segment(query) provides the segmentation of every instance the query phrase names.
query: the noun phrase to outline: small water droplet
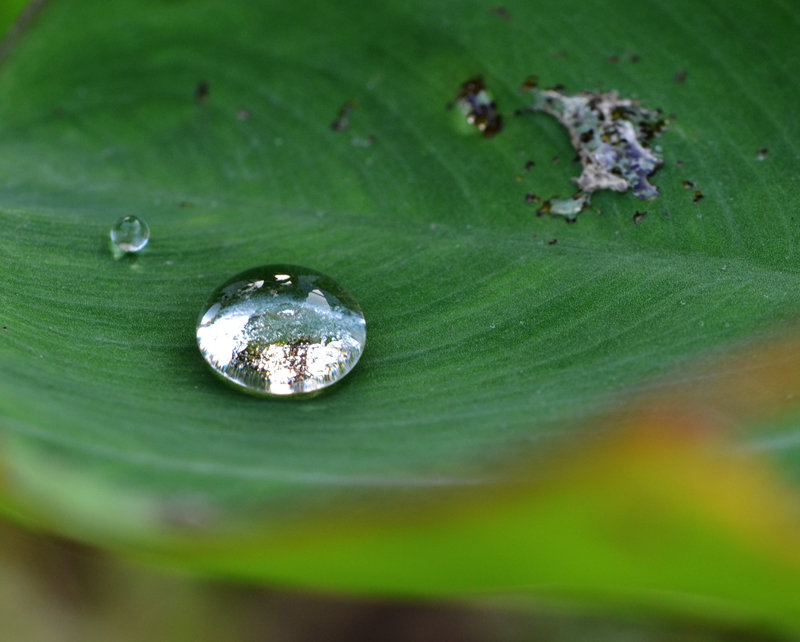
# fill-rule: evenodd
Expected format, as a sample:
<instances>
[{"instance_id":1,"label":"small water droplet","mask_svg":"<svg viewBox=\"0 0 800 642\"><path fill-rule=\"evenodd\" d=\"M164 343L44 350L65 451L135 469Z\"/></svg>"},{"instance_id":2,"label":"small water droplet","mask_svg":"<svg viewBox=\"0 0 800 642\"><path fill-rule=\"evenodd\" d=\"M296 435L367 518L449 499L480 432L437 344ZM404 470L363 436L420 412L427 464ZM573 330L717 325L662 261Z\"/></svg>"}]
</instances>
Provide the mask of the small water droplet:
<instances>
[{"instance_id":1,"label":"small water droplet","mask_svg":"<svg viewBox=\"0 0 800 642\"><path fill-rule=\"evenodd\" d=\"M136 253L143 249L148 243L150 236L149 227L145 221L134 216L124 216L118 220L110 230L110 237L112 244L112 248L115 254Z\"/></svg>"},{"instance_id":2,"label":"small water droplet","mask_svg":"<svg viewBox=\"0 0 800 642\"><path fill-rule=\"evenodd\" d=\"M230 279L213 292L198 320L196 336L200 352L216 374L245 391L264 396L290 396L314 393L340 380L352 370L362 354L366 339L365 319L358 303L333 280L313 270L291 265L267 265L244 272Z\"/></svg>"}]
</instances>

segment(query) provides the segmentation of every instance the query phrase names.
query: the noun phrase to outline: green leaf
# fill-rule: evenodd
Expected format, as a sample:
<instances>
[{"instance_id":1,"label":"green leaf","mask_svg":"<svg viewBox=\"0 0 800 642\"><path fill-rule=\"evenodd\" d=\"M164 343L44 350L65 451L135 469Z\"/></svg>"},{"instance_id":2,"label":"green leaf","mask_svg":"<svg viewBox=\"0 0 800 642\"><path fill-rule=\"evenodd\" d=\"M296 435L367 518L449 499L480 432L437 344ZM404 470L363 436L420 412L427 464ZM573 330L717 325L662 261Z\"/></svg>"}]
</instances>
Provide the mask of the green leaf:
<instances>
[{"instance_id":1,"label":"green leaf","mask_svg":"<svg viewBox=\"0 0 800 642\"><path fill-rule=\"evenodd\" d=\"M9 30L27 3L26 0L6 0L0 8L0 34L5 35Z\"/></svg>"},{"instance_id":2,"label":"green leaf","mask_svg":"<svg viewBox=\"0 0 800 642\"><path fill-rule=\"evenodd\" d=\"M599 427L593 418L628 405L629 399L705 360L793 320L800 304L795 206L798 189L796 12L787 3L672 2L513 2L500 11L480 3L267 3L191 2L59 0L48 5L0 66L0 259L0 438L6 512L77 537L227 574L339 588L448 593L529 585L542 592L563 572L565 592L616 595L615 560L631 570L631 593L645 586L743 603L784 623L796 616L787 600L756 588L781 573L780 590L796 586L797 569L786 570L784 556L740 546L736 529L722 517L683 523L693 492L666 494L653 504L677 535L648 549L650 559L676 560L689 545L691 564L647 564L622 545L600 546L593 512L619 511L614 489L624 488L605 468L572 492L568 482L543 506L536 483L508 513L485 507L464 521L456 516L484 496L507 496L491 482L506 475L509 459L551 470L564 450L582 449ZM368 349L347 382L324 397L296 404L252 399L227 388L209 373L194 344L195 320L210 292L233 274L265 263L294 263L328 273L360 301L368 321ZM547 115L512 116L530 103L518 86L530 73L573 90L610 88L674 116L660 140L666 165L653 179L662 196L646 204L627 194L598 193L575 225L537 216L524 195L567 195L578 172L566 132ZM489 140L468 129L446 107L466 79L480 73L507 120L504 131ZM142 255L115 262L105 244L113 220L130 213L148 220L153 239ZM691 569L721 537L710 571L747 566L739 581L700 581ZM421 495L438 507L424 528L409 508ZM795 423L762 424L790 445ZM350 100L349 128L336 132L330 125ZM362 535L330 538L345 519ZM690 179L705 196L696 204L682 181ZM435 564L449 550L467 566ZM787 476L797 458L778 446ZM540 514L551 530L541 539L535 526ZM746 436L736 447L769 450ZM394 518L374 508L399 503ZM198 101L197 84L208 83L208 96ZM649 214L636 226L632 215L645 208ZM366 567L351 563L362 550Z\"/></svg>"}]
</instances>

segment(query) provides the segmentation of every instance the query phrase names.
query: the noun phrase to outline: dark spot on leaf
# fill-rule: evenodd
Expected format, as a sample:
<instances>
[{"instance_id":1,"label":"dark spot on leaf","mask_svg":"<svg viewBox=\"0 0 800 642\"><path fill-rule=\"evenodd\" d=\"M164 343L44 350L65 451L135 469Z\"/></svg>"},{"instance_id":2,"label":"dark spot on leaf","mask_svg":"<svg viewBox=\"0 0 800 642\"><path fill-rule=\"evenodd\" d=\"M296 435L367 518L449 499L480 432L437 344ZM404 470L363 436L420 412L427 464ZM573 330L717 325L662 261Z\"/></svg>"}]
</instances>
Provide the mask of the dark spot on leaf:
<instances>
[{"instance_id":1,"label":"dark spot on leaf","mask_svg":"<svg viewBox=\"0 0 800 642\"><path fill-rule=\"evenodd\" d=\"M763 148L758 151L756 156L757 160L761 161L765 160L768 154L768 150L765 146L765 148Z\"/></svg>"},{"instance_id":2,"label":"dark spot on leaf","mask_svg":"<svg viewBox=\"0 0 800 642\"><path fill-rule=\"evenodd\" d=\"M683 188L687 190L691 189L695 186L693 182L688 180L684 180L682 183Z\"/></svg>"},{"instance_id":3,"label":"dark spot on leaf","mask_svg":"<svg viewBox=\"0 0 800 642\"><path fill-rule=\"evenodd\" d=\"M674 78L677 83L684 83L688 75L688 71L682 70L675 74Z\"/></svg>"},{"instance_id":4,"label":"dark spot on leaf","mask_svg":"<svg viewBox=\"0 0 800 642\"><path fill-rule=\"evenodd\" d=\"M613 64L617 64L619 61L619 56L615 55L612 55L608 57L608 61L612 63Z\"/></svg>"},{"instance_id":5,"label":"dark spot on leaf","mask_svg":"<svg viewBox=\"0 0 800 642\"><path fill-rule=\"evenodd\" d=\"M639 62L640 62L640 56L636 54L633 54L630 59L630 62L635 64Z\"/></svg>"},{"instance_id":6,"label":"dark spot on leaf","mask_svg":"<svg viewBox=\"0 0 800 642\"><path fill-rule=\"evenodd\" d=\"M677 160L676 163L676 165L680 167L684 165L683 161L681 160Z\"/></svg>"},{"instance_id":7,"label":"dark spot on leaf","mask_svg":"<svg viewBox=\"0 0 800 642\"><path fill-rule=\"evenodd\" d=\"M8 330L8 326L4 326L2 327L3 331L7 331Z\"/></svg>"},{"instance_id":8,"label":"dark spot on leaf","mask_svg":"<svg viewBox=\"0 0 800 642\"><path fill-rule=\"evenodd\" d=\"M670 212L668 210L664 210L663 213L664 216L670 216Z\"/></svg>"},{"instance_id":9,"label":"dark spot on leaf","mask_svg":"<svg viewBox=\"0 0 800 642\"><path fill-rule=\"evenodd\" d=\"M541 199L540 198L539 196L533 193L528 193L525 195L524 202L527 203L539 203Z\"/></svg>"},{"instance_id":10,"label":"dark spot on leaf","mask_svg":"<svg viewBox=\"0 0 800 642\"><path fill-rule=\"evenodd\" d=\"M355 108L357 104L355 100L349 100L340 108L336 119L331 124L331 129L334 131L345 131L349 126L349 116Z\"/></svg>"},{"instance_id":11,"label":"dark spot on leaf","mask_svg":"<svg viewBox=\"0 0 800 642\"><path fill-rule=\"evenodd\" d=\"M210 87L208 82L204 81L201 81L197 83L195 91L195 101L199 104L204 104L208 100L210 93Z\"/></svg>"},{"instance_id":12,"label":"dark spot on leaf","mask_svg":"<svg viewBox=\"0 0 800 642\"><path fill-rule=\"evenodd\" d=\"M505 7L501 6L496 6L491 9L491 13L496 16L505 20L511 20L511 15Z\"/></svg>"},{"instance_id":13,"label":"dark spot on leaf","mask_svg":"<svg viewBox=\"0 0 800 642\"><path fill-rule=\"evenodd\" d=\"M539 80L537 76L533 75L529 75L523 82L521 86L521 91L528 91L537 87L538 87Z\"/></svg>"},{"instance_id":14,"label":"dark spot on leaf","mask_svg":"<svg viewBox=\"0 0 800 642\"><path fill-rule=\"evenodd\" d=\"M537 212L537 216L541 217L542 216L550 213L551 205L551 200L548 200L543 203L541 207Z\"/></svg>"},{"instance_id":15,"label":"dark spot on leaf","mask_svg":"<svg viewBox=\"0 0 800 642\"><path fill-rule=\"evenodd\" d=\"M503 127L502 115L498 112L496 103L491 98L487 90L482 76L476 76L463 83L455 100L455 104L464 115L468 123L476 127L486 137L492 137L501 131Z\"/></svg>"},{"instance_id":16,"label":"dark spot on leaf","mask_svg":"<svg viewBox=\"0 0 800 642\"><path fill-rule=\"evenodd\" d=\"M186 201L182 201L178 203L178 207L182 209L193 207L194 207L194 204L190 202Z\"/></svg>"},{"instance_id":17,"label":"dark spot on leaf","mask_svg":"<svg viewBox=\"0 0 800 642\"><path fill-rule=\"evenodd\" d=\"M553 165L554 164L558 164L560 161L560 157L558 156L554 156L552 160Z\"/></svg>"},{"instance_id":18,"label":"dark spot on leaf","mask_svg":"<svg viewBox=\"0 0 800 642\"><path fill-rule=\"evenodd\" d=\"M633 223L637 225L639 224L648 213L647 211L636 211L633 216Z\"/></svg>"},{"instance_id":19,"label":"dark spot on leaf","mask_svg":"<svg viewBox=\"0 0 800 642\"><path fill-rule=\"evenodd\" d=\"M694 194L693 203L697 203L704 198L704 194L699 190L696 190Z\"/></svg>"},{"instance_id":20,"label":"dark spot on leaf","mask_svg":"<svg viewBox=\"0 0 800 642\"><path fill-rule=\"evenodd\" d=\"M531 160L530 160L525 163L525 170L529 171L530 170L535 166L535 162Z\"/></svg>"},{"instance_id":21,"label":"dark spot on leaf","mask_svg":"<svg viewBox=\"0 0 800 642\"><path fill-rule=\"evenodd\" d=\"M557 244L557 240L558 239L554 238L549 241L548 240L548 245L552 246L556 244Z\"/></svg>"}]
</instances>

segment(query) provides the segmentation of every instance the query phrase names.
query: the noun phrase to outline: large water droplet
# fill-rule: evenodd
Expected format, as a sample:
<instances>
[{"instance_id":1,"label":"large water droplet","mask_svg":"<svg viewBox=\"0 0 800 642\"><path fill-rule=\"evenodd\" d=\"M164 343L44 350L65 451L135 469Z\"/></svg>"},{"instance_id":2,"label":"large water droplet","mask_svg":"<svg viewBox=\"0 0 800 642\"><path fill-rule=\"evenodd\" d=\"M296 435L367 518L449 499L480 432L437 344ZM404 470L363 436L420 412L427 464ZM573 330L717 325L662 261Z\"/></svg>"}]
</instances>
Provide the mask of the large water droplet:
<instances>
[{"instance_id":1,"label":"large water droplet","mask_svg":"<svg viewBox=\"0 0 800 642\"><path fill-rule=\"evenodd\" d=\"M147 244L149 240L150 234L149 228L146 222L134 216L124 216L117 221L111 229L110 234L113 249L115 253L134 253L143 249Z\"/></svg>"},{"instance_id":2,"label":"large water droplet","mask_svg":"<svg viewBox=\"0 0 800 642\"><path fill-rule=\"evenodd\" d=\"M200 352L216 374L242 389L259 395L276 396L304 395L316 392L340 380L352 370L362 354L366 338L365 319L358 303L333 280L313 270L291 265L266 265L236 275L214 291L199 317L196 335Z\"/></svg>"}]
</instances>

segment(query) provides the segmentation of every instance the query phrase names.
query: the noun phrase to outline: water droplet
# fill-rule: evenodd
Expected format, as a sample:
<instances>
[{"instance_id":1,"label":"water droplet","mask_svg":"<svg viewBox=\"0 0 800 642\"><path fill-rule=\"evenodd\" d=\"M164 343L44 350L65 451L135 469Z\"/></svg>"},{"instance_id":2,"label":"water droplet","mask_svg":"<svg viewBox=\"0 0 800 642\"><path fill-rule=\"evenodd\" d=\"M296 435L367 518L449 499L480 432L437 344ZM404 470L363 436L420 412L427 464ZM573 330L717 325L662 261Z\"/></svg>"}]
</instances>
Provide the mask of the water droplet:
<instances>
[{"instance_id":1,"label":"water droplet","mask_svg":"<svg viewBox=\"0 0 800 642\"><path fill-rule=\"evenodd\" d=\"M119 219L110 230L110 237L115 254L134 253L138 252L146 246L149 240L150 234L149 228L146 222L134 216L126 216Z\"/></svg>"},{"instance_id":2,"label":"water droplet","mask_svg":"<svg viewBox=\"0 0 800 642\"><path fill-rule=\"evenodd\" d=\"M269 396L305 395L316 392L340 380L352 370L362 354L366 338L365 318L356 300L331 279L313 270L291 265L267 265L238 274L216 289L208 300L198 321L196 336L200 351L215 373L234 385L254 394Z\"/></svg>"}]
</instances>

